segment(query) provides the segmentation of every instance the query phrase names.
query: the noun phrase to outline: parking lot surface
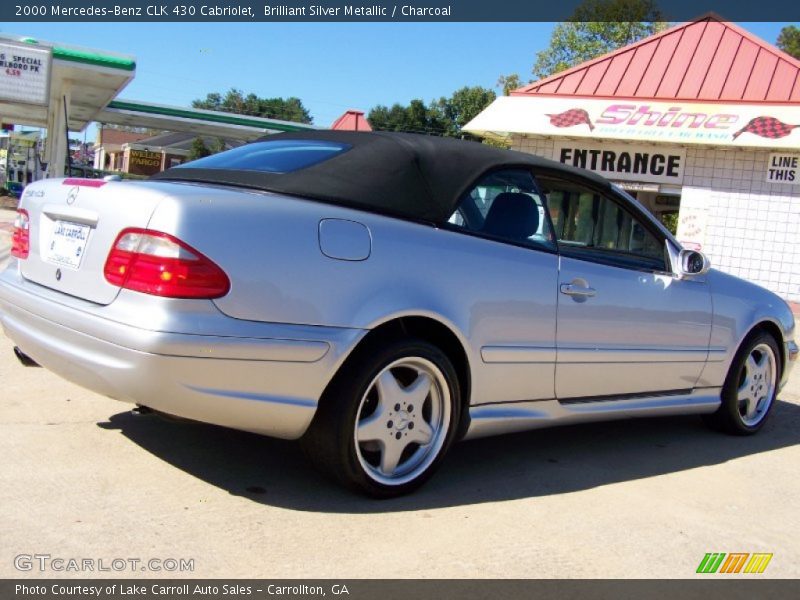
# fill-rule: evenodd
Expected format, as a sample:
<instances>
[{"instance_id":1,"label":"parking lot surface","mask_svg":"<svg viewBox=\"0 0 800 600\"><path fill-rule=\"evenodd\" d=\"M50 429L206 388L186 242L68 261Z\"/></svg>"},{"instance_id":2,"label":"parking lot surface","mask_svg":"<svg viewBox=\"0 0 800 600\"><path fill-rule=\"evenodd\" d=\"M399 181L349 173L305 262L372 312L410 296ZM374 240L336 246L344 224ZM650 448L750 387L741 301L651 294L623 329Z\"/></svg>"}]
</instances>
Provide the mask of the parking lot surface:
<instances>
[{"instance_id":1,"label":"parking lot surface","mask_svg":"<svg viewBox=\"0 0 800 600\"><path fill-rule=\"evenodd\" d=\"M132 415L129 406L83 390L42 369L22 367L13 356L11 341L0 335L0 577L170 576L296 578L638 577L693 577L706 552L773 553L763 577L800 577L800 519L795 503L800 496L800 374L796 374L781 396L765 429L757 436L739 439L708 431L697 417L651 419L558 428L462 443L454 447L440 472L413 496L387 501L374 501L351 494L322 478L307 464L297 444L211 426ZM20 571L20 554L94 560L95 571ZM193 559L194 571L95 570L113 560Z\"/></svg>"}]
</instances>

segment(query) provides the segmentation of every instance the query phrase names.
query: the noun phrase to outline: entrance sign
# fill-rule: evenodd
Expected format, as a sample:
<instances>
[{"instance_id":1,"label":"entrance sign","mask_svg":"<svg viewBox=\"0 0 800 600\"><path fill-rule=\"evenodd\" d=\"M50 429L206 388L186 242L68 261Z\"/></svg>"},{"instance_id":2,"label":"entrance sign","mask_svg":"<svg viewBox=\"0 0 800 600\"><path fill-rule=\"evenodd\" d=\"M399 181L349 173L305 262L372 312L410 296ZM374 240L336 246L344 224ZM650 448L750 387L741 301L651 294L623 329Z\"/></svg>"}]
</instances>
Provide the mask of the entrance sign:
<instances>
[{"instance_id":1,"label":"entrance sign","mask_svg":"<svg viewBox=\"0 0 800 600\"><path fill-rule=\"evenodd\" d=\"M51 60L51 50L40 46L2 41L0 45L0 100L46 106L49 101L49 91Z\"/></svg>"},{"instance_id":2,"label":"entrance sign","mask_svg":"<svg viewBox=\"0 0 800 600\"><path fill-rule=\"evenodd\" d=\"M560 96L530 95L498 98L463 128L467 132L502 138L514 133L564 137L631 140L653 143L696 144L731 147L796 148L800 145L800 104L747 104L693 103L676 100L668 102L620 98L591 98Z\"/></svg>"},{"instance_id":3,"label":"entrance sign","mask_svg":"<svg viewBox=\"0 0 800 600\"><path fill-rule=\"evenodd\" d=\"M778 154L774 153L770 155L767 170L766 181L770 183L779 183L800 185L800 154Z\"/></svg>"},{"instance_id":4,"label":"entrance sign","mask_svg":"<svg viewBox=\"0 0 800 600\"><path fill-rule=\"evenodd\" d=\"M554 159L562 163L592 171L612 180L645 182L652 183L682 184L686 154L685 148L665 146L658 147L641 145L560 141L555 143Z\"/></svg>"}]
</instances>

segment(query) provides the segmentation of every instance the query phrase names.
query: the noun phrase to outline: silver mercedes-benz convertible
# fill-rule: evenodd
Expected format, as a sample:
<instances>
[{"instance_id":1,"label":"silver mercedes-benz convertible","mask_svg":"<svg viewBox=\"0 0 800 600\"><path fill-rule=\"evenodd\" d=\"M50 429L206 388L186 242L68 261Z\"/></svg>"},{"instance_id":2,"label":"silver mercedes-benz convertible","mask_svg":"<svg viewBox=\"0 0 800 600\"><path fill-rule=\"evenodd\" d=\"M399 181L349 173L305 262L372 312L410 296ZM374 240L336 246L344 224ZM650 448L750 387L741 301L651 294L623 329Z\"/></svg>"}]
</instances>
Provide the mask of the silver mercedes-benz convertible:
<instances>
[{"instance_id":1,"label":"silver mercedes-benz convertible","mask_svg":"<svg viewBox=\"0 0 800 600\"><path fill-rule=\"evenodd\" d=\"M300 439L314 463L345 484L377 497L396 496L420 486L438 467L451 444L461 439L577 422L659 415L700 414L713 428L748 435L761 429L797 355L793 316L784 300L759 287L710 268L703 254L686 249L636 201L601 177L547 160L466 141L390 133L311 132L278 135L173 168L142 183L60 178L33 183L24 190L13 235L13 263L0 277L0 319L20 358L107 396L172 415L282 438Z\"/></svg>"}]
</instances>

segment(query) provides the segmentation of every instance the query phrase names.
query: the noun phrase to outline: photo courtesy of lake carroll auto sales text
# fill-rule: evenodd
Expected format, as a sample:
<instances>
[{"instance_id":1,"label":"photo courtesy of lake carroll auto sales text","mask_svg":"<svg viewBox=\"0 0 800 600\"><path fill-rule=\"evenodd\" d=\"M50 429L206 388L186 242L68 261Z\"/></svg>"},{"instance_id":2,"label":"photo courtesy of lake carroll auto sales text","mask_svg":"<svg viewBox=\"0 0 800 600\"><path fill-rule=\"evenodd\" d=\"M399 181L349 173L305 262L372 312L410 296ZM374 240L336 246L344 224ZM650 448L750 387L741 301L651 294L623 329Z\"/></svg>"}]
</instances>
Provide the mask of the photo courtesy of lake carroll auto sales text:
<instances>
[{"instance_id":1,"label":"photo courtesy of lake carroll auto sales text","mask_svg":"<svg viewBox=\"0 0 800 600\"><path fill-rule=\"evenodd\" d=\"M353 4L333 0L205 2L41 0L0 6L0 393L0 599L263 599L267 598L438 599L788 598L800 573L800 478L800 338L800 7L776 0L688 3L677 0L572 0L557 5L516 0Z\"/></svg>"},{"instance_id":2,"label":"photo courtesy of lake carroll auto sales text","mask_svg":"<svg viewBox=\"0 0 800 600\"><path fill-rule=\"evenodd\" d=\"M250 596L258 594L283 597L290 596L325 596L329 593L333 596L351 596L346 583L333 583L327 586L302 584L282 585L271 583L264 585L264 589L256 588L251 585L231 584L217 584L176 583L168 585L157 583L128 584L124 583L101 583L94 585L71 584L67 583L30 585L18 583L14 585L14 594L20 597L94 597L98 598L111 597L180 597L223 597Z\"/></svg>"}]
</instances>

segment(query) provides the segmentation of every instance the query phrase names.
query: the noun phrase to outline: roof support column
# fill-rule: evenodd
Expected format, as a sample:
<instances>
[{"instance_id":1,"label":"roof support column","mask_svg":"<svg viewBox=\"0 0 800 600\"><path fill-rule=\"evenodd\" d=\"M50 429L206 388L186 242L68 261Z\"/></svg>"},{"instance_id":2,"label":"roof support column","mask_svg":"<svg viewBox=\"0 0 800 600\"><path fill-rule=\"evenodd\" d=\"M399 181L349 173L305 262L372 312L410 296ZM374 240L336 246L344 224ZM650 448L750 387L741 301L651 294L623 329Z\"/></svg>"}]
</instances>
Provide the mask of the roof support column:
<instances>
[{"instance_id":1,"label":"roof support column","mask_svg":"<svg viewBox=\"0 0 800 600\"><path fill-rule=\"evenodd\" d=\"M47 137L45 151L45 159L47 163L47 177L61 177L65 176L67 154L69 150L67 142L68 133L66 129L68 125L65 116L65 104L70 107L71 95L70 83L66 83L57 93L51 95L51 102L48 110Z\"/></svg>"}]
</instances>

